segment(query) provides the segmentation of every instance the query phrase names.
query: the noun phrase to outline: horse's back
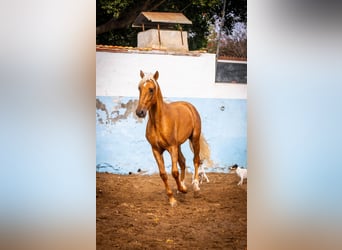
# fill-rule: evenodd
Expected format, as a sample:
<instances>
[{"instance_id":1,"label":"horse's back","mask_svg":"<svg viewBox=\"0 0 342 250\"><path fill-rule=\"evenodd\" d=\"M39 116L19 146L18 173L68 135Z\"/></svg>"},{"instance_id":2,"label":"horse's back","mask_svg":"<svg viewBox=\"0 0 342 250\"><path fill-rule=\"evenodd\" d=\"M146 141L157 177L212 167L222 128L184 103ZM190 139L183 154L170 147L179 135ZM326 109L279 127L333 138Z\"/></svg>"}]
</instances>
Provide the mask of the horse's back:
<instances>
[{"instance_id":1,"label":"horse's back","mask_svg":"<svg viewBox=\"0 0 342 250\"><path fill-rule=\"evenodd\" d=\"M173 108L171 109L176 110L177 115L176 115L178 120L182 123L191 123L191 127L197 131L194 131L200 133L201 127L201 121L200 116L197 110L191 103L183 101L176 101L178 102L173 102L168 105Z\"/></svg>"},{"instance_id":2,"label":"horse's back","mask_svg":"<svg viewBox=\"0 0 342 250\"><path fill-rule=\"evenodd\" d=\"M200 116L197 110L191 103L183 101L176 101L178 102L173 102L169 104L170 106L171 107L176 109L180 115L188 115L192 117L195 121L200 122Z\"/></svg>"}]
</instances>

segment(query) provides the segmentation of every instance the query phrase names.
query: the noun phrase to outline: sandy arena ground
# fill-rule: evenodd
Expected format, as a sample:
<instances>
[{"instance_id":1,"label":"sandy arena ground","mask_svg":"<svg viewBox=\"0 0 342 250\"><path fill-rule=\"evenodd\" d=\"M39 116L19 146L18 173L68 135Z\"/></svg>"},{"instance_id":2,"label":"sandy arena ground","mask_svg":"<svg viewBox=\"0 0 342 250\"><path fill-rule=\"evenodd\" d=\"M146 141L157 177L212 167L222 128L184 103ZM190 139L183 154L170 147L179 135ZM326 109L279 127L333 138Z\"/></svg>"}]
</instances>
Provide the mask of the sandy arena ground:
<instances>
[{"instance_id":1,"label":"sandy arena ground","mask_svg":"<svg viewBox=\"0 0 342 250\"><path fill-rule=\"evenodd\" d=\"M247 181L241 186L236 186L240 178L235 174L207 173L210 183L203 182L200 186L200 195L195 197L191 183L191 173L187 173L186 182L188 189L188 194L176 193L176 184L173 178L169 173L169 183L178 202L174 208L169 205L163 182L158 175L143 175L139 174L125 175L118 175L106 173L97 173L96 178L96 233L97 249L231 249L242 250L247 249Z\"/></svg>"}]
</instances>

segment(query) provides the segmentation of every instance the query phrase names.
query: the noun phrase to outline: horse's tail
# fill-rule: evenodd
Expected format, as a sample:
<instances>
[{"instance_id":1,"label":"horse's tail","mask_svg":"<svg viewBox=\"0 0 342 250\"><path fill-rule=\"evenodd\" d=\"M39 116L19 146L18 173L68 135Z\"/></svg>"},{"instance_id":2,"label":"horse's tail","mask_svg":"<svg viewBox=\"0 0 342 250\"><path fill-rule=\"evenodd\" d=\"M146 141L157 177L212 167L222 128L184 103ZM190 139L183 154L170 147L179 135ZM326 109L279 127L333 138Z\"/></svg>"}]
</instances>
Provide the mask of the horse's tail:
<instances>
[{"instance_id":1,"label":"horse's tail","mask_svg":"<svg viewBox=\"0 0 342 250\"><path fill-rule=\"evenodd\" d=\"M202 133L201 132L200 139L200 152L199 154L201 162L204 163L208 167L212 167L214 164L211 158L210 148L208 143L204 137ZM191 149L193 153L193 149L191 141L189 140L190 149Z\"/></svg>"}]
</instances>

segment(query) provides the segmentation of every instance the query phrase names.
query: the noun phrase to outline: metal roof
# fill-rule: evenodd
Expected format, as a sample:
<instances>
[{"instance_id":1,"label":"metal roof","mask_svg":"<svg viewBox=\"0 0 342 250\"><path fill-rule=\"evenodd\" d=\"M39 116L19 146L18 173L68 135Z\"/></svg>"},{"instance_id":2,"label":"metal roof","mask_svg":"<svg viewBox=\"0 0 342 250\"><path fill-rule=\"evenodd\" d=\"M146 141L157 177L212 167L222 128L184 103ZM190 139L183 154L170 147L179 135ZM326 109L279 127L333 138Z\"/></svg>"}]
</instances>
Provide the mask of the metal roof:
<instances>
[{"instance_id":1,"label":"metal roof","mask_svg":"<svg viewBox=\"0 0 342 250\"><path fill-rule=\"evenodd\" d=\"M181 13L165 12L141 12L135 20L132 25L132 27L150 26L153 26L157 24L163 25L178 24L192 24L192 22Z\"/></svg>"}]
</instances>

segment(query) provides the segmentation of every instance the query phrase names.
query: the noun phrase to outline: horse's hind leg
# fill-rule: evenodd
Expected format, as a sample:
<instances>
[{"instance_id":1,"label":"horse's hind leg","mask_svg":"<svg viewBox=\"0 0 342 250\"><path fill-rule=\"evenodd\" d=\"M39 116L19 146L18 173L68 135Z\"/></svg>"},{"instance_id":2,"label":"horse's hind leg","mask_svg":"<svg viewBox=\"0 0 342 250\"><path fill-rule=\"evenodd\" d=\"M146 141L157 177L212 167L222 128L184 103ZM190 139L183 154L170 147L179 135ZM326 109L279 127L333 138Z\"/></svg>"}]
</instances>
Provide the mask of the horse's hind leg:
<instances>
[{"instance_id":1,"label":"horse's hind leg","mask_svg":"<svg viewBox=\"0 0 342 250\"><path fill-rule=\"evenodd\" d=\"M181 184L183 188L183 192L186 192L187 191L187 187L186 189L184 178L185 180L185 173L186 163L185 158L181 151L181 146L179 146L178 149L178 162L181 169L181 179L180 177Z\"/></svg>"},{"instance_id":2,"label":"horse's hind leg","mask_svg":"<svg viewBox=\"0 0 342 250\"><path fill-rule=\"evenodd\" d=\"M193 185L194 191L198 191L200 190L199 185L199 171L198 171L200 164L200 158L199 154L200 150L200 144L199 139L200 141L200 135L193 135L190 139L191 142L194 155L193 161L194 165L194 172Z\"/></svg>"}]
</instances>

